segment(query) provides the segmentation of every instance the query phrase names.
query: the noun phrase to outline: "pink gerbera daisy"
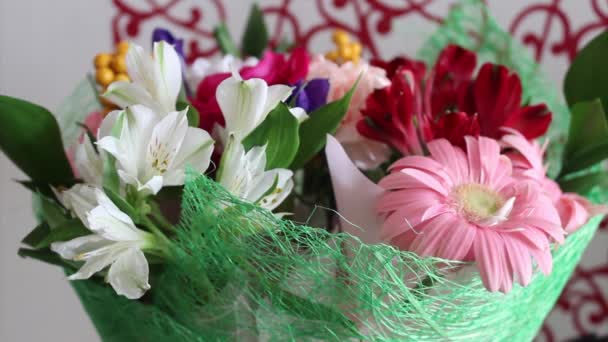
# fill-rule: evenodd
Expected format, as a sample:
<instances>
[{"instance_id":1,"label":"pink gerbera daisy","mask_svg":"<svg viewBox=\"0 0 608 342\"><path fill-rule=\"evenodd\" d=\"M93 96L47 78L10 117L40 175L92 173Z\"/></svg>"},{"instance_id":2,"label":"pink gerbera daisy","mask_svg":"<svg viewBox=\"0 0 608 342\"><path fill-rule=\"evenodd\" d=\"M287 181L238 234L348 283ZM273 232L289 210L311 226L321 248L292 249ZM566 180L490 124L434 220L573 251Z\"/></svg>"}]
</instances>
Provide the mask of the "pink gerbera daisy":
<instances>
[{"instance_id":1,"label":"pink gerbera daisy","mask_svg":"<svg viewBox=\"0 0 608 342\"><path fill-rule=\"evenodd\" d=\"M382 229L383 238L400 249L412 251L422 256L434 256L451 260L476 261L483 284L491 291L509 292L515 280L525 287L530 282L533 271L533 258L543 273L550 274L552 267L552 257L550 247L552 241L563 242L564 232L560 224L560 218L552 202L541 190L537 182L513 176L510 159L500 153L500 146L495 140L483 137L478 138L466 137L466 153L443 139L433 141L428 144L430 157L412 156L403 158L390 167L391 173L378 184L387 191L379 199L377 210L385 219Z\"/></svg>"}]
</instances>

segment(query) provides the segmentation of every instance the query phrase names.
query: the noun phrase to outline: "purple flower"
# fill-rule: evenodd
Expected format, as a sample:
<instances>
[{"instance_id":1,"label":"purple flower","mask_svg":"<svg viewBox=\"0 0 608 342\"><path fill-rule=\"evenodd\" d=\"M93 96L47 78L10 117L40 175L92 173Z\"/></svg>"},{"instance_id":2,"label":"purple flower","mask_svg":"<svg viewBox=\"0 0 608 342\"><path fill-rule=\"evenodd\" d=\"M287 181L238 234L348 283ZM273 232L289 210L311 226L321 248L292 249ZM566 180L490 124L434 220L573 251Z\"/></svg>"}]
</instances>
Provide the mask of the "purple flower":
<instances>
[{"instance_id":1,"label":"purple flower","mask_svg":"<svg viewBox=\"0 0 608 342\"><path fill-rule=\"evenodd\" d=\"M176 39L171 32L165 29L161 28L155 28L152 34L152 42L164 41L174 46L176 51L183 61L184 61L183 43L183 39Z\"/></svg>"},{"instance_id":2,"label":"purple flower","mask_svg":"<svg viewBox=\"0 0 608 342\"><path fill-rule=\"evenodd\" d=\"M303 108L308 113L312 112L327 103L327 98L330 86L328 79L323 79L319 78L310 80L305 83L302 81L296 82L293 94L295 94L295 106ZM291 100L286 101L290 102Z\"/></svg>"}]
</instances>

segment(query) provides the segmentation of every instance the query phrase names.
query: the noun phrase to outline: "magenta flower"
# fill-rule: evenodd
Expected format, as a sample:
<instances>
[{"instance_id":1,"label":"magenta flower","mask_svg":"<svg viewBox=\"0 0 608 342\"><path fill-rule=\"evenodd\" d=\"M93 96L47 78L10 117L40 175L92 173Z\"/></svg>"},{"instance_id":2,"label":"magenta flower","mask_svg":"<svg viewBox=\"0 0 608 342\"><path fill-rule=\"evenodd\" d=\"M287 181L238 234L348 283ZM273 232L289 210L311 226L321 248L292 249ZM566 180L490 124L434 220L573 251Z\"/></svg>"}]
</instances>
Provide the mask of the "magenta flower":
<instances>
[{"instance_id":1,"label":"magenta flower","mask_svg":"<svg viewBox=\"0 0 608 342\"><path fill-rule=\"evenodd\" d=\"M466 140L466 152L443 139L433 141L428 144L430 157L412 156L403 158L391 166L389 175L378 183L385 191L378 201L377 210L385 219L382 229L383 239L403 250L412 251L422 256L434 256L447 259L476 262L483 283L491 291L509 292L514 281L524 286L530 282L533 272L533 258L543 273L550 274L552 267L551 242L564 242L564 233L556 208L537 182L514 176L510 159L500 153L500 146L495 140L483 137L475 138L468 136Z\"/></svg>"}]
</instances>

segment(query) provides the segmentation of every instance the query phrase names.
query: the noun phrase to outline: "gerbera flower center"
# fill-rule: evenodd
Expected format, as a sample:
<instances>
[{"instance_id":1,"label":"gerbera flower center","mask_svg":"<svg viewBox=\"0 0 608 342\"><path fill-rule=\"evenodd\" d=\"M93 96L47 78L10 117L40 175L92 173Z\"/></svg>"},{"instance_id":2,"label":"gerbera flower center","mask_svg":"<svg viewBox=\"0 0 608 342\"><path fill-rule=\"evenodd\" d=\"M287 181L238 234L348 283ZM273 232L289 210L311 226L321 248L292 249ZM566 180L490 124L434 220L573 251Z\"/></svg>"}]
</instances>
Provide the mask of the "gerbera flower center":
<instances>
[{"instance_id":1,"label":"gerbera flower center","mask_svg":"<svg viewBox=\"0 0 608 342\"><path fill-rule=\"evenodd\" d=\"M496 192L482 185L472 183L458 186L454 192L456 204L465 214L472 221L481 221L495 216L505 203L504 198Z\"/></svg>"}]
</instances>

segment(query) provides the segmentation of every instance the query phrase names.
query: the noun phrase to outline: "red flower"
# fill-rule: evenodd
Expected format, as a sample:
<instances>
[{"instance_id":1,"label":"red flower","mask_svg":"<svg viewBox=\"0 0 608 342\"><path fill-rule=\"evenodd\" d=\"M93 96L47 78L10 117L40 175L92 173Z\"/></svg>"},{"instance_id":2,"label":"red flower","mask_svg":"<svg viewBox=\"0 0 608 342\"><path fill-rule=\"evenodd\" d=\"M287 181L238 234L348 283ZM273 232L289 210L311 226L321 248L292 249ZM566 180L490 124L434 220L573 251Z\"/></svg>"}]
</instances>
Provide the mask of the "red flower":
<instances>
[{"instance_id":1,"label":"red flower","mask_svg":"<svg viewBox=\"0 0 608 342\"><path fill-rule=\"evenodd\" d=\"M506 133L500 128L507 127L519 130L527 139L534 139L545 134L551 121L551 114L544 104L528 106L522 106L522 86L519 77L503 66L488 63L483 65L474 79L474 73L477 61L476 55L472 52L451 44L442 51L433 69L427 74L423 63L401 57L388 62L373 61L374 65L384 68L392 81L391 86L373 93L366 102L366 107L362 112L364 117L357 127L360 133L369 138L387 143L405 155L422 153L424 142L439 138L445 138L455 145L464 146L465 135L499 138ZM412 84L403 80L412 80Z\"/></svg>"},{"instance_id":2,"label":"red flower","mask_svg":"<svg viewBox=\"0 0 608 342\"><path fill-rule=\"evenodd\" d=\"M442 52L438 58L432 73L431 111L433 116L439 119L445 112L452 111L461 111L468 112L473 108L469 94L469 89L472 83L472 79L477 61L476 55L474 53L456 45L448 45Z\"/></svg>"},{"instance_id":3,"label":"red flower","mask_svg":"<svg viewBox=\"0 0 608 342\"><path fill-rule=\"evenodd\" d=\"M401 65L393 74L390 86L376 90L367 98L365 107L362 111L363 119L356 124L359 133L371 139L387 143L395 148L405 155L412 154L421 154L423 150L418 137L418 129L428 126L427 120L420 115L415 121L414 117L417 113L421 113L422 104L417 94L418 81L414 75L414 70ZM417 128L416 122L420 123Z\"/></svg>"},{"instance_id":4,"label":"red flower","mask_svg":"<svg viewBox=\"0 0 608 342\"><path fill-rule=\"evenodd\" d=\"M499 128L504 127L510 127L519 131L528 139L533 139L543 135L548 129L552 117L547 107L543 104L531 106L521 106L522 96L522 86L519 77L503 66L486 63L481 67L473 88L473 95L475 103L475 109L479 116L480 128L480 134L488 137L499 138L506 134Z\"/></svg>"},{"instance_id":5,"label":"red flower","mask_svg":"<svg viewBox=\"0 0 608 342\"><path fill-rule=\"evenodd\" d=\"M449 113L442 116L433 126L433 138L437 139L440 138L444 138L454 145L463 148L466 146L464 137L468 135L476 137L480 135L480 129L477 115L470 115L464 112L457 112L455 113Z\"/></svg>"}]
</instances>

